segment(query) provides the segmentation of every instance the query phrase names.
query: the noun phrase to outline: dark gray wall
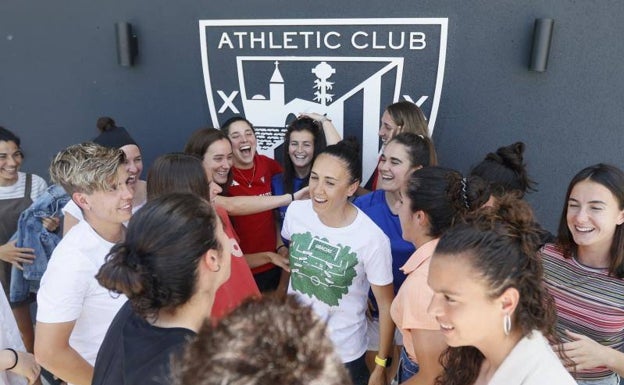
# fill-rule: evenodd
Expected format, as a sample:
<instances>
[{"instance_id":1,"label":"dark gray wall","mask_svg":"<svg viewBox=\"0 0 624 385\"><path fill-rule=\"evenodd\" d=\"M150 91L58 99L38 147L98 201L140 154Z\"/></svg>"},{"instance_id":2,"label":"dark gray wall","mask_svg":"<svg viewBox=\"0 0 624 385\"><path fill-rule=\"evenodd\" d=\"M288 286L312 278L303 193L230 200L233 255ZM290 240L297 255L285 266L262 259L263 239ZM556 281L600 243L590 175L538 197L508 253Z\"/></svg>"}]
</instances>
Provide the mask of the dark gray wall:
<instances>
[{"instance_id":1,"label":"dark gray wall","mask_svg":"<svg viewBox=\"0 0 624 385\"><path fill-rule=\"evenodd\" d=\"M567 182L581 167L605 160L622 167L621 152L624 142L619 126L623 119L624 73L620 62L624 56L623 27L624 1L408 1L390 3L370 0L346 1L175 1L153 0L88 2L75 0L57 2L31 0L0 2L0 124L19 133L28 158L23 168L47 177L47 166L54 153L69 144L90 139L95 135L94 119L107 113L129 129L143 148L147 166L161 153L181 149L190 131L210 123L202 74L197 20L203 19L406 17L449 17L449 35L444 85L434 137L442 164L465 172L487 152L520 139L528 144L526 158L531 175L539 182L539 191L529 197L545 227L555 229ZM554 17L555 29L548 73L534 73L527 71L533 22L536 17ZM129 69L117 66L113 24L119 20L133 23L140 40L140 56L137 66Z\"/></svg>"}]
</instances>

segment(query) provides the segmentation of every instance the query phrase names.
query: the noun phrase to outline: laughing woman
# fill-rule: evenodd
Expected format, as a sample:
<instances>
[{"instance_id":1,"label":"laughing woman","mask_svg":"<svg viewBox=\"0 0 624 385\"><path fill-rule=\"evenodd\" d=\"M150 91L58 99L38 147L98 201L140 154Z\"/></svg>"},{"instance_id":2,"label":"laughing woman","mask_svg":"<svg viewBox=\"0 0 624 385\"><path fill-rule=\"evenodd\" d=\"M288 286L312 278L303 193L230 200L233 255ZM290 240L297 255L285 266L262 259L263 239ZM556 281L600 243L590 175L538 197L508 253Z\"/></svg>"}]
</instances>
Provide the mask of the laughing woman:
<instances>
[{"instance_id":1,"label":"laughing woman","mask_svg":"<svg viewBox=\"0 0 624 385\"><path fill-rule=\"evenodd\" d=\"M397 208L397 203L401 198L401 188L414 170L430 165L431 153L435 151L433 144L428 137L411 133L401 133L389 141L383 149L381 159L378 168L380 175L378 190L356 198L354 204L370 217L384 232L389 238L391 243L394 293L396 294L406 277L400 269L405 263L415 250L414 245L403 239ZM370 368L378 348L376 334L379 328L376 305L373 300L372 319L368 326L369 342L369 352L367 360ZM398 332L394 342L397 347L403 344ZM399 349L395 348L394 356L398 356ZM395 359L394 364L399 362Z\"/></svg>"},{"instance_id":2,"label":"laughing woman","mask_svg":"<svg viewBox=\"0 0 624 385\"><path fill-rule=\"evenodd\" d=\"M308 185L312 164L316 157L326 146L325 134L320 127L323 123L306 116L303 116L293 121L288 127L284 139L284 172L273 177L272 184L273 195L292 194L300 190ZM286 205L279 208L280 214L280 220L283 221L287 207Z\"/></svg>"},{"instance_id":3,"label":"laughing woman","mask_svg":"<svg viewBox=\"0 0 624 385\"><path fill-rule=\"evenodd\" d=\"M599 164L582 169L570 182L559 225L557 243L544 246L541 251L544 265L546 286L554 297L558 314L557 332L565 342L563 346L566 354L576 365L576 378L579 384L613 385L618 384L618 376L624 376L624 298L624 221L624 172L612 165Z\"/></svg>"},{"instance_id":4,"label":"laughing woman","mask_svg":"<svg viewBox=\"0 0 624 385\"><path fill-rule=\"evenodd\" d=\"M331 337L355 384L385 384L385 366L377 366L369 377L364 357L367 346L365 310L367 306L368 293L371 288L379 307L380 330L379 361L384 362L391 352L394 326L390 317L389 309L393 296L391 258L388 238L363 212L349 202L359 185L361 177L361 163L356 149L344 141L328 147L317 157L312 167L310 179L310 190L311 200L294 202L288 207L281 235L290 242L290 254L291 276L289 291L296 294L302 302L312 305L319 316L328 322Z\"/></svg>"}]
</instances>

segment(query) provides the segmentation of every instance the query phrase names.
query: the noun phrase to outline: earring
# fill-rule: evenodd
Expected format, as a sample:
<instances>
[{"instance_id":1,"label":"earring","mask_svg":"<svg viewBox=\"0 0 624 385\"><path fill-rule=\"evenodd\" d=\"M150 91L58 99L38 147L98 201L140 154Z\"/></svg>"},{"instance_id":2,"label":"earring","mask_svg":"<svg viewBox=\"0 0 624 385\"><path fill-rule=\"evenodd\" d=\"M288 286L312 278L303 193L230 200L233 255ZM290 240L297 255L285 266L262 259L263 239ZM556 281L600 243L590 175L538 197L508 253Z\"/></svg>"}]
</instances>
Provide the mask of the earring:
<instances>
[{"instance_id":1,"label":"earring","mask_svg":"<svg viewBox=\"0 0 624 385\"><path fill-rule=\"evenodd\" d=\"M503 330L505 335L507 336L510 334L512 325L511 324L511 318L509 314L507 314L504 316L503 323Z\"/></svg>"}]
</instances>

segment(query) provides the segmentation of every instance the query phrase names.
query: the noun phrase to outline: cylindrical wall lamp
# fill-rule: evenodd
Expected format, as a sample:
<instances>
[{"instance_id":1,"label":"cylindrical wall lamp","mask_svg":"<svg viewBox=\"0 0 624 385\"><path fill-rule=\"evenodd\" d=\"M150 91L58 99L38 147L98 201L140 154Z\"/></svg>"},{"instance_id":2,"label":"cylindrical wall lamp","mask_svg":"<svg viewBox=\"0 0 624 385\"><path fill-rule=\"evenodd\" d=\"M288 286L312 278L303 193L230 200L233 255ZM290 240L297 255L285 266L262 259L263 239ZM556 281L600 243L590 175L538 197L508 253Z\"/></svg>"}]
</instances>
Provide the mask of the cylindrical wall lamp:
<instances>
[{"instance_id":1,"label":"cylindrical wall lamp","mask_svg":"<svg viewBox=\"0 0 624 385\"><path fill-rule=\"evenodd\" d=\"M117 47L118 63L120 66L127 67L133 66L136 57L138 53L138 44L137 37L133 32L131 24L126 22L117 22L115 25Z\"/></svg>"},{"instance_id":2,"label":"cylindrical wall lamp","mask_svg":"<svg viewBox=\"0 0 624 385\"><path fill-rule=\"evenodd\" d=\"M546 18L539 18L535 20L531 57L529 67L530 71L545 72L547 68L551 44L554 24L554 19Z\"/></svg>"}]
</instances>

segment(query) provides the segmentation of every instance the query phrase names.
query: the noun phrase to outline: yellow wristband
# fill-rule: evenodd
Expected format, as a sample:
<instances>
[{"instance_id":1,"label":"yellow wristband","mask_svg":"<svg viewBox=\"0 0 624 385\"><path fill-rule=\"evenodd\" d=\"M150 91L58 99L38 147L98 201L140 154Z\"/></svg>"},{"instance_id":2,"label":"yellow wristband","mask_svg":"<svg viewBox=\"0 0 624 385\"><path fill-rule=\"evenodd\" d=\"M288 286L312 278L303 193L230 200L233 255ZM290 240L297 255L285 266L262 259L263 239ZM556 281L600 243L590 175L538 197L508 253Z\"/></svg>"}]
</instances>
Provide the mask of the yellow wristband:
<instances>
[{"instance_id":1,"label":"yellow wristband","mask_svg":"<svg viewBox=\"0 0 624 385\"><path fill-rule=\"evenodd\" d=\"M383 359L378 356L375 356L375 364L382 367L387 367L387 358L385 358Z\"/></svg>"}]
</instances>

